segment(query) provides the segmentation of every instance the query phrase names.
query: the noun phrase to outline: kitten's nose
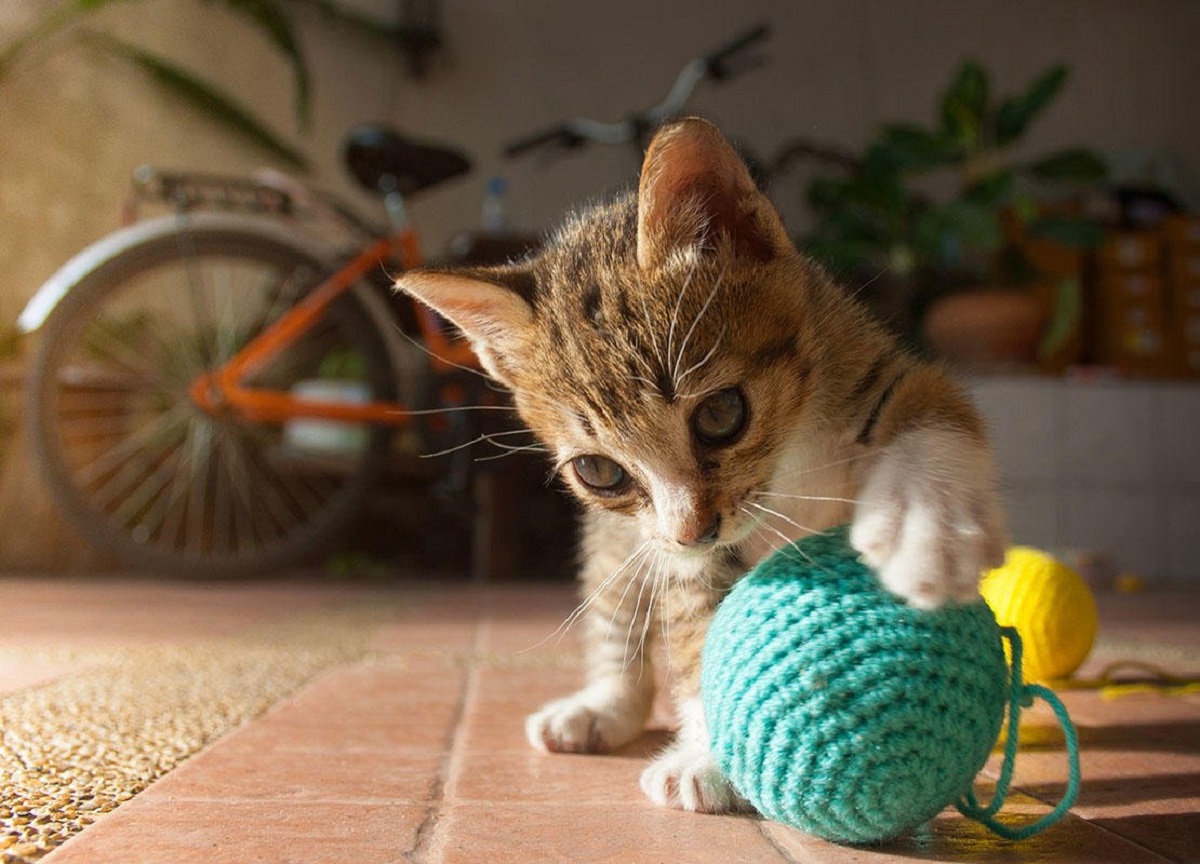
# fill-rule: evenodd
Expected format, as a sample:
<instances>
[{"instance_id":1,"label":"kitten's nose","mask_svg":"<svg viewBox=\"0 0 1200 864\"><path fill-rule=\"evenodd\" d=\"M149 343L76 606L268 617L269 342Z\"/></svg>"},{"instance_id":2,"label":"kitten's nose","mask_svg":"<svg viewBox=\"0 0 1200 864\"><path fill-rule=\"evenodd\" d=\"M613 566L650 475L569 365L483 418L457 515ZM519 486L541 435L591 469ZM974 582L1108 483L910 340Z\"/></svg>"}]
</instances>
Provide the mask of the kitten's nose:
<instances>
[{"instance_id":1,"label":"kitten's nose","mask_svg":"<svg viewBox=\"0 0 1200 864\"><path fill-rule=\"evenodd\" d=\"M716 541L721 527L721 514L715 514L707 527L702 528L694 533L690 531L678 537L678 542L682 545L690 547L709 544Z\"/></svg>"}]
</instances>

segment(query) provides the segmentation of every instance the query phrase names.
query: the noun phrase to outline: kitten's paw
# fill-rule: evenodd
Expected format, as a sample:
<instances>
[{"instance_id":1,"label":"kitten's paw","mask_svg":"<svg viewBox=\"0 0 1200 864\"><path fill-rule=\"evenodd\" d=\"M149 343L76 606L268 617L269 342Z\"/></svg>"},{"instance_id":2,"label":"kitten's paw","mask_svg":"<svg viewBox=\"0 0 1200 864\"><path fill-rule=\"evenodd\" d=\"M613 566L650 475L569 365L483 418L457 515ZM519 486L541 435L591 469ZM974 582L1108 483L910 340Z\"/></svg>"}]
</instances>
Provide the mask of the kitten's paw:
<instances>
[{"instance_id":1,"label":"kitten's paw","mask_svg":"<svg viewBox=\"0 0 1200 864\"><path fill-rule=\"evenodd\" d=\"M694 742L679 741L650 763L641 775L640 785L644 793L657 805L704 813L725 813L752 809L746 800L739 795L722 775L707 747Z\"/></svg>"},{"instance_id":2,"label":"kitten's paw","mask_svg":"<svg viewBox=\"0 0 1200 864\"><path fill-rule=\"evenodd\" d=\"M645 712L641 707L613 697L610 689L586 688L570 696L548 703L539 711L529 716L526 721L526 734L531 746L544 751L566 753L604 753L619 747L635 738L644 730Z\"/></svg>"},{"instance_id":3,"label":"kitten's paw","mask_svg":"<svg viewBox=\"0 0 1200 864\"><path fill-rule=\"evenodd\" d=\"M851 545L860 552L864 561L878 572L883 586L916 608L934 609L950 603L968 603L978 598L978 584L983 571L1002 564L1007 543L1001 510L995 496L990 461L984 450L957 434L938 430L923 430L906 435L888 447L863 487L850 533Z\"/></svg>"}]
</instances>

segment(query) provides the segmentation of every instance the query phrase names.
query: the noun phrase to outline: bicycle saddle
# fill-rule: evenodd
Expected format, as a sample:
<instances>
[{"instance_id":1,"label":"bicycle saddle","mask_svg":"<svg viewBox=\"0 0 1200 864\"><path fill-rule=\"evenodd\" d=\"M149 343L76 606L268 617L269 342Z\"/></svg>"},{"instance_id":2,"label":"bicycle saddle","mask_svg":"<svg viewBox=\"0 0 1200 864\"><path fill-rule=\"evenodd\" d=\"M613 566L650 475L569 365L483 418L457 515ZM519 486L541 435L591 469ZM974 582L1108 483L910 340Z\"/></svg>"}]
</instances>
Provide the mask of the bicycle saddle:
<instances>
[{"instance_id":1,"label":"bicycle saddle","mask_svg":"<svg viewBox=\"0 0 1200 864\"><path fill-rule=\"evenodd\" d=\"M345 137L342 150L343 161L350 173L358 183L369 191L380 194L396 191L407 196L468 172L471 166L469 160L458 151L436 145L414 141L381 124L365 124L352 129Z\"/></svg>"}]
</instances>

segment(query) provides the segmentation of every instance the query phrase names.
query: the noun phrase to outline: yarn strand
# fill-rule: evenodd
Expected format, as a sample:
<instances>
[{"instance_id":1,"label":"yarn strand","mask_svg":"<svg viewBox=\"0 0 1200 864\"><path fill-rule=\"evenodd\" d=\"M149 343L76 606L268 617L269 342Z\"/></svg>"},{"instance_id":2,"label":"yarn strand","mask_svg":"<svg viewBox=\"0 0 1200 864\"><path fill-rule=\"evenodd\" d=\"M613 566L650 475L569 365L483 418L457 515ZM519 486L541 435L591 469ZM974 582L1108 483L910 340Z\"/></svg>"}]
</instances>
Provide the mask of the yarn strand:
<instances>
[{"instance_id":1,"label":"yarn strand","mask_svg":"<svg viewBox=\"0 0 1200 864\"><path fill-rule=\"evenodd\" d=\"M991 802L985 807L980 804L973 788L967 789L956 806L964 816L978 822L1005 839L1020 840L1034 836L1059 820L1076 801L1081 780L1077 732L1064 705L1054 692L1039 684L1023 684L1021 669L1022 645L1018 632L1012 627L1001 627L1001 635L1009 641L1011 652L1011 679L1008 712L1008 731L1001 770ZM1063 797L1052 811L1030 824L1018 827L999 822L995 817L1006 801L1010 790L1019 744L1019 722L1022 708L1031 706L1037 697L1046 702L1054 712L1062 729L1068 761L1068 784Z\"/></svg>"}]
</instances>

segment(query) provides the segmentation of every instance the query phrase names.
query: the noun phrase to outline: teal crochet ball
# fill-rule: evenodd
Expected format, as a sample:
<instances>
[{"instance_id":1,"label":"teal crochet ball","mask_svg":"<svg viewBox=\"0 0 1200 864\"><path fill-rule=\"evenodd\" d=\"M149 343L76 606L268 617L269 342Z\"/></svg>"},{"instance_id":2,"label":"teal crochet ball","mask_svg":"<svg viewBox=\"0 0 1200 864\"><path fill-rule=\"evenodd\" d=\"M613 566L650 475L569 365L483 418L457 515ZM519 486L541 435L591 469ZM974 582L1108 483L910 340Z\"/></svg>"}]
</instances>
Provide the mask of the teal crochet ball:
<instances>
[{"instance_id":1,"label":"teal crochet ball","mask_svg":"<svg viewBox=\"0 0 1200 864\"><path fill-rule=\"evenodd\" d=\"M887 592L849 546L845 527L781 549L736 583L716 612L703 650L701 692L713 753L727 778L764 816L828 840L847 843L874 843L905 833L971 793L973 781L997 740L1011 691L1000 629L985 602L928 612L912 609Z\"/></svg>"}]
</instances>

